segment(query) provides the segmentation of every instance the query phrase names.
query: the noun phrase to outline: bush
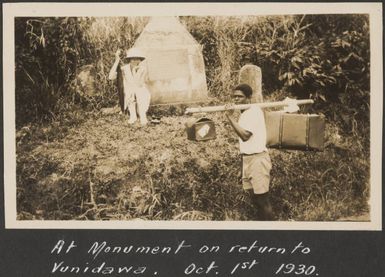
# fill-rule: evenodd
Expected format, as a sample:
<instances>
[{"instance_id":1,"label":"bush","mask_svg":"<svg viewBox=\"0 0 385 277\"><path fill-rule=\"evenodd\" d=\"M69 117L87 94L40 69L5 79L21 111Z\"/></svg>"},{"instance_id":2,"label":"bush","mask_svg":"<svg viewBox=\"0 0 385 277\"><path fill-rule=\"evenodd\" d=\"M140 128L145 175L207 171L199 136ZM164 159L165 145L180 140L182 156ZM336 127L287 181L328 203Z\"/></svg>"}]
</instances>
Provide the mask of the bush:
<instances>
[{"instance_id":1,"label":"bush","mask_svg":"<svg viewBox=\"0 0 385 277\"><path fill-rule=\"evenodd\" d=\"M256 56L257 64L261 64L263 68L271 68L270 72L281 82L282 89L289 91L298 97L305 98L309 97L313 98L318 102L318 106L329 118L339 122L345 130L351 130L355 121L368 122L369 88L370 79L369 68L369 32L368 17L361 15L312 15L308 16L296 16L283 20L278 24L268 24L262 38L256 41ZM334 107L330 108L330 104L335 104L341 108Z\"/></svg>"},{"instance_id":2,"label":"bush","mask_svg":"<svg viewBox=\"0 0 385 277\"><path fill-rule=\"evenodd\" d=\"M354 131L354 125L369 121L369 82L370 78L369 49L369 18L365 15L298 15L299 16L221 17L182 17L181 20L203 48L208 86L210 95L217 99L226 100L237 81L238 72L241 66L248 62L252 62L262 68L264 94L268 95L277 90L282 90L301 98L310 97L316 99L317 107L331 119L339 122L341 127L348 133ZM27 122L34 118L40 118L57 112L64 106L57 103L79 102L73 83L80 68L90 63L95 70L96 98L81 100L97 109L110 105L116 101L114 83L106 80L116 49L131 47L149 19L138 17L124 18L117 18L17 18L15 22L16 38L16 102L18 122Z\"/></svg>"},{"instance_id":3,"label":"bush","mask_svg":"<svg viewBox=\"0 0 385 277\"><path fill-rule=\"evenodd\" d=\"M90 104L98 108L111 103L111 99L115 98L114 85L106 79L114 58L114 52L119 48L130 48L146 23L144 18L84 18L58 17L30 18L18 17L15 21L16 89L16 118L18 126L39 119L45 119L63 111L63 103L72 105L77 103ZM97 95L93 98L81 98L76 91L75 80L82 67L90 63L95 69L96 89Z\"/></svg>"}]
</instances>

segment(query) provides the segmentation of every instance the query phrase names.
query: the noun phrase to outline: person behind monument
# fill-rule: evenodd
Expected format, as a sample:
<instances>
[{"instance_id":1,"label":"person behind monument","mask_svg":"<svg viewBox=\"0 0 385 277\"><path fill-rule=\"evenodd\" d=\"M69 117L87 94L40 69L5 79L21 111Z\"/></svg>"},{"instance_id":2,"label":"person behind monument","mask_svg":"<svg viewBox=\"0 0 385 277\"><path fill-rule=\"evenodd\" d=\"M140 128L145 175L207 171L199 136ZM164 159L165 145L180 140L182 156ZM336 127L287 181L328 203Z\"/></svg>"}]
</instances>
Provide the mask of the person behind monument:
<instances>
[{"instance_id":1,"label":"person behind monument","mask_svg":"<svg viewBox=\"0 0 385 277\"><path fill-rule=\"evenodd\" d=\"M234 109L226 110L226 116L232 127L239 138L239 142L240 152L242 156L242 178L243 188L249 196L253 205L257 208L258 220L273 220L274 216L269 197L270 172L272 167L270 157L266 145L266 129L263 111L257 105L242 111L240 116L238 122L234 119ZM240 84L234 88L232 98L235 104L247 104L251 103L252 89L248 84Z\"/></svg>"},{"instance_id":2,"label":"person behind monument","mask_svg":"<svg viewBox=\"0 0 385 277\"><path fill-rule=\"evenodd\" d=\"M125 59L120 58L121 51L119 48L115 54L115 61L109 73L109 79L114 80L118 77L118 90L120 90L120 104L123 114L128 108L129 116L128 124L134 124L137 120L137 115L139 115L140 122L142 126L146 125L148 122L147 117L147 113L150 103L151 95L146 85L148 79L147 75L147 71L144 60L145 60L145 55L137 48L132 48L126 51Z\"/></svg>"}]
</instances>

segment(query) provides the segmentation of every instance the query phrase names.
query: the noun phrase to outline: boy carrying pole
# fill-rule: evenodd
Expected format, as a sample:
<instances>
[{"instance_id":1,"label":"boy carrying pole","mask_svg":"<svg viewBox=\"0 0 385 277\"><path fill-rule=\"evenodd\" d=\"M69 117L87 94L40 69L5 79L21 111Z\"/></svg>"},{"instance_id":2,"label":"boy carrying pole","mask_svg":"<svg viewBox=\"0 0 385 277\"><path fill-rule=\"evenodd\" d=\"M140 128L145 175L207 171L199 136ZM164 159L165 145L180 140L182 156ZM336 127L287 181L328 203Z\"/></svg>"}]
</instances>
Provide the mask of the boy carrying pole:
<instances>
[{"instance_id":1,"label":"boy carrying pole","mask_svg":"<svg viewBox=\"0 0 385 277\"><path fill-rule=\"evenodd\" d=\"M257 209L258 217L259 220L274 220L274 216L269 196L270 171L272 166L269 154L266 145L266 129L264 115L260 107L256 106L250 108L242 111L240 116L238 122L234 119L234 109L226 110L226 116L239 138L239 142L240 152L242 156L242 178L243 188L250 197L253 204ZM243 104L247 104L251 103L252 89L248 84L239 84L233 91L232 97L236 105Z\"/></svg>"}]
</instances>

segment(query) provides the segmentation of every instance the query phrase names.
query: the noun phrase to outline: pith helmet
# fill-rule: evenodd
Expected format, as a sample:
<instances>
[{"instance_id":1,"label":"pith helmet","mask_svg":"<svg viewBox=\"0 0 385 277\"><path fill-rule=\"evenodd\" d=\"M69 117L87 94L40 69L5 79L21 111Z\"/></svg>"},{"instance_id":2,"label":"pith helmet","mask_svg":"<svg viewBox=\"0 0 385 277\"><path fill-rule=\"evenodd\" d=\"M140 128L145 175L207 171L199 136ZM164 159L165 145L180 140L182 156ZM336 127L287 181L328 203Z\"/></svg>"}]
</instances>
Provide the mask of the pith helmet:
<instances>
[{"instance_id":1,"label":"pith helmet","mask_svg":"<svg viewBox=\"0 0 385 277\"><path fill-rule=\"evenodd\" d=\"M136 48L132 48L128 50L127 50L126 54L126 58L139 58L143 60L145 59L145 55L144 54L140 49Z\"/></svg>"}]
</instances>

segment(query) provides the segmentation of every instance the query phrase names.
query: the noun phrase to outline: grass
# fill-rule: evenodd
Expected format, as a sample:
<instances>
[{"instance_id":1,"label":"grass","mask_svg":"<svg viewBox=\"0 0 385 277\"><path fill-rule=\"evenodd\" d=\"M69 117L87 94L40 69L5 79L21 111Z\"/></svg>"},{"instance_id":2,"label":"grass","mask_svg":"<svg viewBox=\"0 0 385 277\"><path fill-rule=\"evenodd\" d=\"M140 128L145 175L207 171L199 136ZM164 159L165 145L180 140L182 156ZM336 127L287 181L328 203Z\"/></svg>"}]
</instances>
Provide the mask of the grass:
<instances>
[{"instance_id":1,"label":"grass","mask_svg":"<svg viewBox=\"0 0 385 277\"><path fill-rule=\"evenodd\" d=\"M77 111L43 125L31 124L17 131L17 210L19 219L86 220L131 220L140 218L146 220L252 220L254 211L247 201L241 187L241 165L237 138L221 113L208 115L216 123L217 139L204 142L189 141L185 132L185 123L192 118L182 115L181 110L173 108L166 111L153 108L151 114L162 115L161 124L144 127L127 125L127 117L113 113ZM365 139L357 136L340 136L337 127L330 122L326 131L326 147L324 152L310 152L279 150L270 150L273 163L271 187L272 201L278 220L333 221L343 217L358 215L368 211L367 200L369 196L369 152L357 147L355 141Z\"/></svg>"}]
</instances>

